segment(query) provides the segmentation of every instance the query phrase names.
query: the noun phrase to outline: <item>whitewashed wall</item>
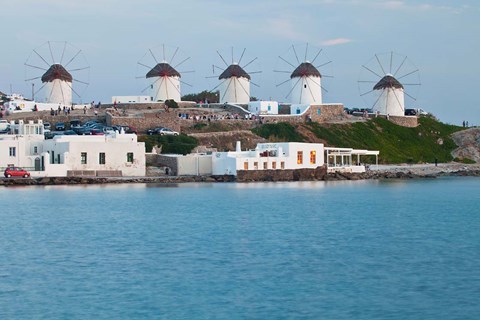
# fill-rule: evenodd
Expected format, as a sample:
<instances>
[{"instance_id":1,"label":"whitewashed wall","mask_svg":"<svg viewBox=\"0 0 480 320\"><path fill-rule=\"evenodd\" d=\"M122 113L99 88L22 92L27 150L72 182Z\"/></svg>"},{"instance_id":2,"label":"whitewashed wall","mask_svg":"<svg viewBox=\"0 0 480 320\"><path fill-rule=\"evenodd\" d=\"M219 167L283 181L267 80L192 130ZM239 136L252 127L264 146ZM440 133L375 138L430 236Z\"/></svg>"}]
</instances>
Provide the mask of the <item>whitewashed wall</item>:
<instances>
[{"instance_id":1,"label":"whitewashed wall","mask_svg":"<svg viewBox=\"0 0 480 320\"><path fill-rule=\"evenodd\" d=\"M54 80L46 83L44 88L46 103L56 103L64 105L72 105L72 83L67 82L59 79Z\"/></svg>"},{"instance_id":2,"label":"whitewashed wall","mask_svg":"<svg viewBox=\"0 0 480 320\"><path fill-rule=\"evenodd\" d=\"M292 78L291 81L291 104L322 104L321 78L317 77L310 77Z\"/></svg>"},{"instance_id":3,"label":"whitewashed wall","mask_svg":"<svg viewBox=\"0 0 480 320\"><path fill-rule=\"evenodd\" d=\"M250 99L250 82L247 78L241 77L232 77L228 79L222 79L223 83L219 86L220 94L220 103L234 103L245 104L249 103Z\"/></svg>"},{"instance_id":4,"label":"whitewashed wall","mask_svg":"<svg viewBox=\"0 0 480 320\"><path fill-rule=\"evenodd\" d=\"M388 88L380 90L380 96L377 101L373 107L374 112L378 112L383 115L398 116L404 116L405 114L404 97L404 93L403 89L399 88Z\"/></svg>"},{"instance_id":5,"label":"whitewashed wall","mask_svg":"<svg viewBox=\"0 0 480 320\"><path fill-rule=\"evenodd\" d=\"M152 86L153 86L151 94L155 102L159 101L163 101L171 99L178 102L181 101L181 93L180 81L179 77L170 77L153 77L148 80L153 81Z\"/></svg>"}]
</instances>

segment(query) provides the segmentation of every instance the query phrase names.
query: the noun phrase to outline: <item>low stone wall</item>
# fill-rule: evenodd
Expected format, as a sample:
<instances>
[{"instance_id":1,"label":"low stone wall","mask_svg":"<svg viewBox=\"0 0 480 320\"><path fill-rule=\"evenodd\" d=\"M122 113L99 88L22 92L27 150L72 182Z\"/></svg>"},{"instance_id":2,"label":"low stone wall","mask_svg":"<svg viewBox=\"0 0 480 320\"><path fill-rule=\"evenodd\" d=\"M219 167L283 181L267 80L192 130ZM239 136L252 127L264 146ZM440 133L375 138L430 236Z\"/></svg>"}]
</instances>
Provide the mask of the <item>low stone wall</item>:
<instances>
[{"instance_id":1,"label":"low stone wall","mask_svg":"<svg viewBox=\"0 0 480 320\"><path fill-rule=\"evenodd\" d=\"M324 180L327 174L327 170L326 166L322 166L315 169L305 169L283 170L243 170L237 171L237 176L236 181L239 182L269 181L309 181Z\"/></svg>"},{"instance_id":2,"label":"low stone wall","mask_svg":"<svg viewBox=\"0 0 480 320\"><path fill-rule=\"evenodd\" d=\"M138 130L139 133L145 133L149 129L157 127L165 127L180 132L181 128L180 124L180 120L175 109L168 112L162 111L148 113L144 113L133 117L129 116L116 115L109 111L106 112L106 122L108 126L117 125L126 125L134 127Z\"/></svg>"},{"instance_id":3,"label":"low stone wall","mask_svg":"<svg viewBox=\"0 0 480 320\"><path fill-rule=\"evenodd\" d=\"M345 117L344 106L343 104L322 104L320 105L311 105L308 111L308 115L310 116L312 121L319 122L324 122L332 120L337 120Z\"/></svg>"},{"instance_id":4,"label":"low stone wall","mask_svg":"<svg viewBox=\"0 0 480 320\"><path fill-rule=\"evenodd\" d=\"M389 120L394 123L401 126L408 127L417 127L418 125L418 117L414 116L389 116Z\"/></svg>"},{"instance_id":5,"label":"low stone wall","mask_svg":"<svg viewBox=\"0 0 480 320\"><path fill-rule=\"evenodd\" d=\"M286 115L282 116L268 115L262 115L263 120L262 121L266 123L271 122L280 122L299 123L303 123L308 121L321 122L325 122L333 120L339 120L344 118L345 116L344 108L343 104L322 104L320 105L311 105L309 109L305 113L301 115Z\"/></svg>"}]
</instances>

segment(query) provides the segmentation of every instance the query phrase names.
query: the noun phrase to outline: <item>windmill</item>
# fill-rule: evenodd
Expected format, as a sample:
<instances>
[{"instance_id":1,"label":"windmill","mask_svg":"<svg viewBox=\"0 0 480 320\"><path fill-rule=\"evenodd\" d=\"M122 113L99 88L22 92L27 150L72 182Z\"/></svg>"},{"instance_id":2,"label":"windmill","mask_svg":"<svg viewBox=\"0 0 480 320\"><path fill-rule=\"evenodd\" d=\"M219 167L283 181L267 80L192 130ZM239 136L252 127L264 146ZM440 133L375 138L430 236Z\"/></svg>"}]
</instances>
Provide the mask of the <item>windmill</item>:
<instances>
[{"instance_id":1,"label":"windmill","mask_svg":"<svg viewBox=\"0 0 480 320\"><path fill-rule=\"evenodd\" d=\"M174 48L167 47L163 44L160 46L152 49L148 49L147 51L137 64L142 74L136 78L146 79L149 85L140 92L145 92L150 89L149 93L153 101L163 101L168 100L181 101L181 83L191 87L192 85L181 80L182 75L195 72L191 70L183 71L177 71L178 67L186 68L190 59L178 47ZM149 70L144 74L145 70Z\"/></svg>"},{"instance_id":2,"label":"windmill","mask_svg":"<svg viewBox=\"0 0 480 320\"><path fill-rule=\"evenodd\" d=\"M323 70L332 62L322 53L323 49L313 51L313 53L309 52L309 46L307 42L303 51L303 46L296 46L292 45L285 54L279 56L281 67L273 72L289 74L289 78L277 84L276 88L290 82L290 89L284 99L290 99L292 104L322 104L322 91L328 92L322 85L322 78L332 78L332 76L324 73ZM303 52L303 57L299 57L298 52ZM319 71L322 67L322 73ZM309 57L313 59L308 60Z\"/></svg>"},{"instance_id":3,"label":"windmill","mask_svg":"<svg viewBox=\"0 0 480 320\"><path fill-rule=\"evenodd\" d=\"M221 60L225 64L225 68L214 65L212 66L214 75L218 71L222 72L218 75L211 76L206 78L218 78L220 82L212 91L219 89L220 95L219 99L220 103L248 104L250 101L250 84L260 87L251 81L251 74L257 74L262 72L260 71L255 71L247 72L246 69L254 63L257 59L256 57L245 64L241 65L242 60L245 55L246 48L244 48L238 60L235 60L234 50L232 46L231 51L231 63L229 64L220 53L218 50L216 51Z\"/></svg>"},{"instance_id":4,"label":"windmill","mask_svg":"<svg viewBox=\"0 0 480 320\"><path fill-rule=\"evenodd\" d=\"M360 96L364 97L367 104L376 112L383 115L398 116L405 116L405 96L416 102L415 92L407 91L406 87L411 89L420 86L419 71L407 57L393 52L388 53L376 54L364 65L362 65L362 70L358 82Z\"/></svg>"},{"instance_id":5,"label":"windmill","mask_svg":"<svg viewBox=\"0 0 480 320\"><path fill-rule=\"evenodd\" d=\"M32 99L41 91L43 90L45 102L59 104L68 105L72 104L74 93L81 101L81 95L88 85L89 73L90 68L81 50L77 48L65 41L57 42L53 42L49 41L32 51L25 63L26 81L32 83L32 89L36 82L40 81L40 88L34 91Z\"/></svg>"}]
</instances>

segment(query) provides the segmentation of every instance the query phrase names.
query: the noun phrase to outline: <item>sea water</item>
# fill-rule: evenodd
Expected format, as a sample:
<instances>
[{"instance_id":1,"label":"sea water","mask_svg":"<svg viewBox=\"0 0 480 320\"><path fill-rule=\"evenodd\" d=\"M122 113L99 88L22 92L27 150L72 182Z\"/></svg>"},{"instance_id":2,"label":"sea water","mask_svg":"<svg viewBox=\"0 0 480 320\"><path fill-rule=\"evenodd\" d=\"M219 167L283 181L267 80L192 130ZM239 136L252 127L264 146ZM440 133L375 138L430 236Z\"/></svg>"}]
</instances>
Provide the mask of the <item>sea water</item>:
<instances>
[{"instance_id":1,"label":"sea water","mask_svg":"<svg viewBox=\"0 0 480 320\"><path fill-rule=\"evenodd\" d=\"M0 319L480 319L480 178L441 178L423 180L261 183L236 183L159 185L141 184L78 186L4 187L0 194Z\"/></svg>"}]
</instances>

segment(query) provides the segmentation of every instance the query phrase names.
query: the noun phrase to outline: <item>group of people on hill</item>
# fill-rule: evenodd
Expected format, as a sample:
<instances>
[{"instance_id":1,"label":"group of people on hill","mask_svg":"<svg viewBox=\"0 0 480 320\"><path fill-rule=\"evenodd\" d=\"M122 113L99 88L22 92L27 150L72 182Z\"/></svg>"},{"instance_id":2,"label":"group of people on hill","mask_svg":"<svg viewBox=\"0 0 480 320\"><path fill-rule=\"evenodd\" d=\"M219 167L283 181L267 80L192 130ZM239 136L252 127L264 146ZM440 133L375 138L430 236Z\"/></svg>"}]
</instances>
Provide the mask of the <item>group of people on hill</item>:
<instances>
[{"instance_id":1,"label":"group of people on hill","mask_svg":"<svg viewBox=\"0 0 480 320\"><path fill-rule=\"evenodd\" d=\"M55 109L51 108L50 113L51 116L54 116L61 115L62 112L62 110L64 115L69 115L71 111L72 109L73 111L73 105L70 109L70 107L63 106L63 110L60 104L57 109Z\"/></svg>"}]
</instances>

